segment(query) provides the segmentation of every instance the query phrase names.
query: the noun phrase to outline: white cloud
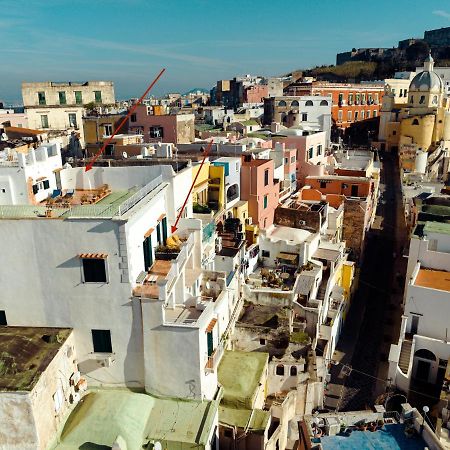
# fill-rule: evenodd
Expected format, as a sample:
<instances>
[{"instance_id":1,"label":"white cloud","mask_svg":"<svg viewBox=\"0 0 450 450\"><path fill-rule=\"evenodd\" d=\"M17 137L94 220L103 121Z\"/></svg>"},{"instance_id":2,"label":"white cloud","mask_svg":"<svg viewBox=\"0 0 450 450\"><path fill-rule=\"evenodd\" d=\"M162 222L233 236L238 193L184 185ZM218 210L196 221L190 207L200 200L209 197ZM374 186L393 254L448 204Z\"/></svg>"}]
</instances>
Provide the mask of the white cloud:
<instances>
[{"instance_id":1,"label":"white cloud","mask_svg":"<svg viewBox=\"0 0 450 450\"><path fill-rule=\"evenodd\" d=\"M442 10L435 10L434 9L433 14L450 20L450 12L449 12Z\"/></svg>"}]
</instances>

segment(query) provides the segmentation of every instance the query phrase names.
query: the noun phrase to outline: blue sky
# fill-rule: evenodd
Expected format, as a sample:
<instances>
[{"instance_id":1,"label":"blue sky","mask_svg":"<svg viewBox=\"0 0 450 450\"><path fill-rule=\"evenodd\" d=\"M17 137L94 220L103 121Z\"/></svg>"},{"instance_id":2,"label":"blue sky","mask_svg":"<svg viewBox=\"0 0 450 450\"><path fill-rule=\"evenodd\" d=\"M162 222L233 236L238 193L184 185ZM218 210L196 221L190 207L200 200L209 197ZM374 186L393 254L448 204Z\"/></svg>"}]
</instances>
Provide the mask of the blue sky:
<instances>
[{"instance_id":1,"label":"blue sky","mask_svg":"<svg viewBox=\"0 0 450 450\"><path fill-rule=\"evenodd\" d=\"M336 53L356 47L395 46L400 38L423 37L423 30L450 26L450 5L443 1L391 0L366 1L362 0L258 0L57 0L0 0L0 101L21 102L20 81L76 81L92 79L104 79L115 81L117 99L139 96L162 67L168 68L153 92L158 95L171 91L186 91L194 87L209 88L219 79L247 73L266 75L277 75L293 69L334 63Z\"/></svg>"}]
</instances>

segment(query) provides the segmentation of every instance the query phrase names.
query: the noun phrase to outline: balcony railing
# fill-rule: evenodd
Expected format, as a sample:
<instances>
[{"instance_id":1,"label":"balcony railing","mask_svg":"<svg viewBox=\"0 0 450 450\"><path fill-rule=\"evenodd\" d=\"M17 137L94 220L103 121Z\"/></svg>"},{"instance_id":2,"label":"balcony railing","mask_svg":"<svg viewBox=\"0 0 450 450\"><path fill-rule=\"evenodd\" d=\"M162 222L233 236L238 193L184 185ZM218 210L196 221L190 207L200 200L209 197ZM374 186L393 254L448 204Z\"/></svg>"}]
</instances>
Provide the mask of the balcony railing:
<instances>
[{"instance_id":1,"label":"balcony railing","mask_svg":"<svg viewBox=\"0 0 450 450\"><path fill-rule=\"evenodd\" d=\"M121 215L125 214L129 210L134 206L142 199L162 183L162 177L161 175L156 178L143 187L120 205L119 208L118 214Z\"/></svg>"}]
</instances>

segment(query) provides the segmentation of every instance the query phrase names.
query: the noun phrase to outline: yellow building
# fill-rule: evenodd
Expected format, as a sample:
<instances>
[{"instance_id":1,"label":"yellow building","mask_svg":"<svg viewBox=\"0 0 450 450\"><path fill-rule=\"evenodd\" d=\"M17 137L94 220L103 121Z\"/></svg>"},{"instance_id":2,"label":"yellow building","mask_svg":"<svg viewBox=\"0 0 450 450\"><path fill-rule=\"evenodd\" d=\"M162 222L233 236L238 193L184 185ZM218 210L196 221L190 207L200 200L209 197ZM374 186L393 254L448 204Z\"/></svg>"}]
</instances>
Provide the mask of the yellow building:
<instances>
[{"instance_id":1,"label":"yellow building","mask_svg":"<svg viewBox=\"0 0 450 450\"><path fill-rule=\"evenodd\" d=\"M447 170L450 145L450 101L445 95L445 87L441 79L434 71L434 61L431 55L424 61L424 70L416 75L410 83L407 91L402 87L402 98L400 103L399 93L392 92L392 88L387 84L380 116L380 123L379 140L387 151L399 151L401 167L406 171L437 176L445 174ZM405 102L405 91L407 95L407 102Z\"/></svg>"}]
</instances>

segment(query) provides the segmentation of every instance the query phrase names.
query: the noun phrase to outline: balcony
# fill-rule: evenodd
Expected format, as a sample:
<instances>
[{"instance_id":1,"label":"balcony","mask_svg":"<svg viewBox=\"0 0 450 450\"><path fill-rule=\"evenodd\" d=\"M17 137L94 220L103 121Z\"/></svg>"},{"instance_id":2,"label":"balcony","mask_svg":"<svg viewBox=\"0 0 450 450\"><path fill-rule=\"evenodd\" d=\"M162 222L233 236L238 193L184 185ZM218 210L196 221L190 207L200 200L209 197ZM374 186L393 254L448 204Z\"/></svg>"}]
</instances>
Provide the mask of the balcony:
<instances>
[{"instance_id":1,"label":"balcony","mask_svg":"<svg viewBox=\"0 0 450 450\"><path fill-rule=\"evenodd\" d=\"M225 349L225 345L223 341L221 342L220 342L218 346L213 352L210 356L208 356L206 361L205 368L205 372L210 373L214 372L217 368L223 355Z\"/></svg>"}]
</instances>

